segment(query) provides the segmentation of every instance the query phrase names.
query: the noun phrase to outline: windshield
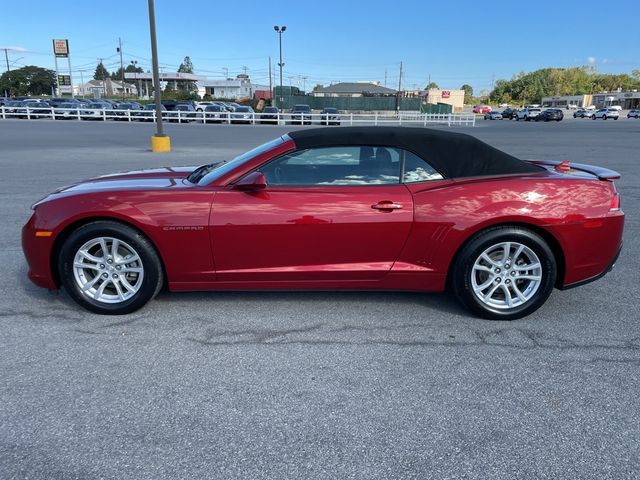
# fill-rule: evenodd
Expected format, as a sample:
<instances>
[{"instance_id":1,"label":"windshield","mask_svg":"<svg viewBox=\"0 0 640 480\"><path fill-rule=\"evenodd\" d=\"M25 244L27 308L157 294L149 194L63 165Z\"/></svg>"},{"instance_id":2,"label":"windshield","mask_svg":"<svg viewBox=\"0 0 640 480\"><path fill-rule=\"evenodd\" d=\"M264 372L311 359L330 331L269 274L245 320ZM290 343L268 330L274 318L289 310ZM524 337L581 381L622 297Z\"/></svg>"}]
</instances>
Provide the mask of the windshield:
<instances>
[{"instance_id":1,"label":"windshield","mask_svg":"<svg viewBox=\"0 0 640 480\"><path fill-rule=\"evenodd\" d=\"M214 181L242 164L258 155L267 151L285 142L281 137L279 137L238 156L229 162L215 163L202 166L195 170L187 179L192 183L196 183L199 185L206 185Z\"/></svg>"}]
</instances>

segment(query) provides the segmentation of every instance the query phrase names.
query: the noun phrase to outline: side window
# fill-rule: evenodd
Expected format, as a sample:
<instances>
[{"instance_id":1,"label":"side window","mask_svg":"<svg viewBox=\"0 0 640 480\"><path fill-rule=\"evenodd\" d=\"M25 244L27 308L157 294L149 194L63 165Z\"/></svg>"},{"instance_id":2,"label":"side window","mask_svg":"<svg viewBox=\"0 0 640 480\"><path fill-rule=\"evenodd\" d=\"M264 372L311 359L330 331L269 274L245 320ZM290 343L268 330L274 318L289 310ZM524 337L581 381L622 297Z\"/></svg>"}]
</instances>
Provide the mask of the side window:
<instances>
[{"instance_id":1,"label":"side window","mask_svg":"<svg viewBox=\"0 0 640 480\"><path fill-rule=\"evenodd\" d=\"M400 150L390 147L350 146L342 147L316 148L297 151L285 155L271 162L260 169L265 175L268 184L276 186L330 186L399 184L400 170Z\"/></svg>"},{"instance_id":2,"label":"side window","mask_svg":"<svg viewBox=\"0 0 640 480\"><path fill-rule=\"evenodd\" d=\"M416 183L443 179L442 175L421 158L411 152L405 151L404 154L404 166L403 183Z\"/></svg>"}]
</instances>

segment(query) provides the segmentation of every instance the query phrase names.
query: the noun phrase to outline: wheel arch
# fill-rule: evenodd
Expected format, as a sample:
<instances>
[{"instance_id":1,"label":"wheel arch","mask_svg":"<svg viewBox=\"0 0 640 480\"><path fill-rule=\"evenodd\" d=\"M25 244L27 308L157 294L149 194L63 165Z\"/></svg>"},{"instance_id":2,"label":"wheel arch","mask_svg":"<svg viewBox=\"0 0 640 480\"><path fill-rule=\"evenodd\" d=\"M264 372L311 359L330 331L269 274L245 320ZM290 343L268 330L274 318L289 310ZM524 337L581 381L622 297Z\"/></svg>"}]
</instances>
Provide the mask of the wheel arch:
<instances>
[{"instance_id":1,"label":"wheel arch","mask_svg":"<svg viewBox=\"0 0 640 480\"><path fill-rule=\"evenodd\" d=\"M476 231L460 244L454 254L448 267L447 272L446 283L447 287L451 287L451 277L454 266L458 257L465 247L479 235L489 230L502 227L517 227L527 229L537 234L544 239L553 253L557 268L557 273L555 285L556 289L563 285L565 276L566 264L565 253L558 239L549 231L543 227L530 223L509 221L484 226Z\"/></svg>"},{"instance_id":2,"label":"wheel arch","mask_svg":"<svg viewBox=\"0 0 640 480\"><path fill-rule=\"evenodd\" d=\"M134 223L119 218L106 216L94 216L90 217L84 217L74 221L65 226L61 232L57 235L51 250L49 262L50 262L50 268L53 280L58 288L62 283L59 275L58 262L59 254L65 242L70 235L79 228L90 223L98 221L107 221L123 225L133 229L145 237L153 247L160 260L164 285L167 285L167 278L165 262L160 250L152 238Z\"/></svg>"}]
</instances>

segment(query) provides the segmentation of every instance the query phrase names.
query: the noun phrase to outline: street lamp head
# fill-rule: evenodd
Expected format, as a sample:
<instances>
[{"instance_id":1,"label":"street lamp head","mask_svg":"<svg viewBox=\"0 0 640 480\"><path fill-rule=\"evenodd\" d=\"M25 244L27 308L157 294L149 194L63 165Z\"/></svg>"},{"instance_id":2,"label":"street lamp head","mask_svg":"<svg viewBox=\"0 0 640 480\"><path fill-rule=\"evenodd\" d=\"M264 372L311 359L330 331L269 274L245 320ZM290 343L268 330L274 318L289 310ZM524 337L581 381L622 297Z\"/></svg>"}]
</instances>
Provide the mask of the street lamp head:
<instances>
[{"instance_id":1,"label":"street lamp head","mask_svg":"<svg viewBox=\"0 0 640 480\"><path fill-rule=\"evenodd\" d=\"M281 31L280 30L278 26L274 26L274 30L277 32Z\"/></svg>"},{"instance_id":2,"label":"street lamp head","mask_svg":"<svg viewBox=\"0 0 640 480\"><path fill-rule=\"evenodd\" d=\"M286 26L282 26L281 29L282 32L285 32L287 27Z\"/></svg>"}]
</instances>

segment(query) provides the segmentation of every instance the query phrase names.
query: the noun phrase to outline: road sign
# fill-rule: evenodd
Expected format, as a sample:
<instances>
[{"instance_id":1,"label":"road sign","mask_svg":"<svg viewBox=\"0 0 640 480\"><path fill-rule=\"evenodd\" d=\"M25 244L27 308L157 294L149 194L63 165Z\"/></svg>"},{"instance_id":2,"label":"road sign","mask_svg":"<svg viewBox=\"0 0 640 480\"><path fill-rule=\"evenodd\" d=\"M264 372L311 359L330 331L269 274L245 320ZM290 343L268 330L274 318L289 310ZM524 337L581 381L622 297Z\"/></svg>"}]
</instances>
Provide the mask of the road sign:
<instances>
[{"instance_id":1,"label":"road sign","mask_svg":"<svg viewBox=\"0 0 640 480\"><path fill-rule=\"evenodd\" d=\"M67 58L69 55L68 39L53 39L53 48L55 57L60 58Z\"/></svg>"}]
</instances>

